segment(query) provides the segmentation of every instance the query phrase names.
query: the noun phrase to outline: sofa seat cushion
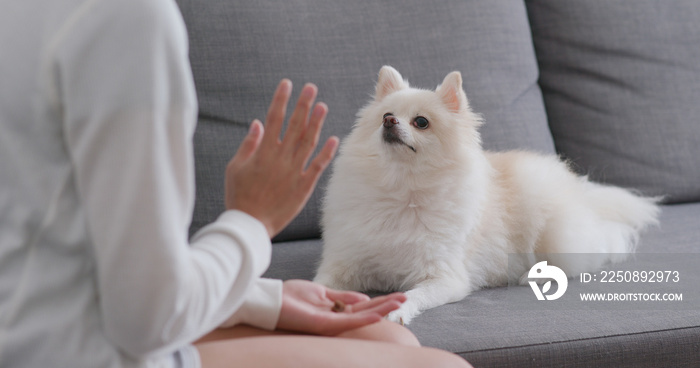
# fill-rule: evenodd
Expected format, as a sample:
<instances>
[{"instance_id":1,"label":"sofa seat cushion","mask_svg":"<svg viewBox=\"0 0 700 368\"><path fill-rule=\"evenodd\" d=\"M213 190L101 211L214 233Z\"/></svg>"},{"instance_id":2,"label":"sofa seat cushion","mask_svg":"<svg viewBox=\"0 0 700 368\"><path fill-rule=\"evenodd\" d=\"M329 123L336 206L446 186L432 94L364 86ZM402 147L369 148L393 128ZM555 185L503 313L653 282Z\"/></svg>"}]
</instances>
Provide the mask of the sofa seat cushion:
<instances>
[{"instance_id":1,"label":"sofa seat cushion","mask_svg":"<svg viewBox=\"0 0 700 368\"><path fill-rule=\"evenodd\" d=\"M593 304L590 308L567 309L523 307L521 298L512 296L523 291L517 288L505 287L479 290L459 302L442 306L426 311L415 319L409 327L416 334L423 345L441 348L460 354L476 366L511 367L535 367L548 366L591 367L690 366L691 362L697 363L697 346L700 333L700 315L697 311L698 289L687 291L687 285L700 285L700 273L696 266L700 257L700 227L696 226L700 214L700 203L662 206L661 226L648 230L641 238L639 251L650 266L662 269L682 268L684 298L693 300L672 306L619 308L615 310ZM271 267L264 276L284 279L297 278L312 279L319 261L322 245L320 240L274 243ZM667 261L654 262L656 256Z\"/></svg>"}]
</instances>

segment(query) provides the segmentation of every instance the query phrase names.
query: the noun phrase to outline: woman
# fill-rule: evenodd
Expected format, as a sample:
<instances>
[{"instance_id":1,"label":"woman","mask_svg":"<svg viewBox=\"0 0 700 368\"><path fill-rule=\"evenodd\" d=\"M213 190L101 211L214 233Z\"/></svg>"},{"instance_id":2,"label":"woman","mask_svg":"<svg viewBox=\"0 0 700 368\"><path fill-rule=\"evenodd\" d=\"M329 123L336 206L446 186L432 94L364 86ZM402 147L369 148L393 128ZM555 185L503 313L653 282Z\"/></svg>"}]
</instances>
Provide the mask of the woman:
<instances>
[{"instance_id":1,"label":"woman","mask_svg":"<svg viewBox=\"0 0 700 368\"><path fill-rule=\"evenodd\" d=\"M362 294L329 290L310 282L260 279L270 260L270 239L299 213L339 143L332 137L317 156L311 159L327 109L322 103L314 105L316 87L305 85L283 138L279 139L292 84L284 79L276 91L264 126L257 120L226 170L226 212L187 241L194 198L192 138L196 120L196 99L187 54L187 36L177 7L172 0L11 0L0 14L0 131L0 367L125 367L328 366L332 363L348 366L466 366L462 360L444 352L421 348L408 330L379 320L406 300L401 293L370 300Z\"/></svg>"}]
</instances>

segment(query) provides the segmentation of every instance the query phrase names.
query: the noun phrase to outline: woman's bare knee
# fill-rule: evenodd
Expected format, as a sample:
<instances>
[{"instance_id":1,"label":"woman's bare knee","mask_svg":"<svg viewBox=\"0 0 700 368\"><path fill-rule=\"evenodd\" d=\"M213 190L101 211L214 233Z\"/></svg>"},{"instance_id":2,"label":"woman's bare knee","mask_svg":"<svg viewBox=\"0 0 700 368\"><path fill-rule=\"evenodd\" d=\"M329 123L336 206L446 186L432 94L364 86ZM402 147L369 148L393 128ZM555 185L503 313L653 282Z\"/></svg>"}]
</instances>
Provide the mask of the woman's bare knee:
<instances>
[{"instance_id":1,"label":"woman's bare knee","mask_svg":"<svg viewBox=\"0 0 700 368\"><path fill-rule=\"evenodd\" d=\"M419 341L411 331L404 327L387 320L382 321L340 334L337 337L353 339L373 341L378 341L414 347L420 346ZM292 333L278 330L272 331L261 330L257 328L243 325L239 325L231 328L220 329L214 330L197 341L196 344L215 341L260 336L287 335Z\"/></svg>"},{"instance_id":2,"label":"woman's bare knee","mask_svg":"<svg viewBox=\"0 0 700 368\"><path fill-rule=\"evenodd\" d=\"M270 331L246 325L236 325L238 326L227 328L220 328L214 330L202 337L194 343L195 345L209 342L234 339L263 336L286 335L291 334L280 330Z\"/></svg>"},{"instance_id":3,"label":"woman's bare knee","mask_svg":"<svg viewBox=\"0 0 700 368\"><path fill-rule=\"evenodd\" d=\"M343 333L339 337L365 340L386 342L408 346L412 346L417 347L421 345L415 335L408 329L393 322L386 320L381 320L383 321Z\"/></svg>"},{"instance_id":4,"label":"woman's bare knee","mask_svg":"<svg viewBox=\"0 0 700 368\"><path fill-rule=\"evenodd\" d=\"M341 367L384 368L388 366L414 367L461 368L471 367L468 363L456 355L437 349L407 346L382 342L351 339L288 335L286 336L262 336L229 340L221 340L197 345L203 368L210 368L238 366L273 367L277 368L292 367Z\"/></svg>"}]
</instances>

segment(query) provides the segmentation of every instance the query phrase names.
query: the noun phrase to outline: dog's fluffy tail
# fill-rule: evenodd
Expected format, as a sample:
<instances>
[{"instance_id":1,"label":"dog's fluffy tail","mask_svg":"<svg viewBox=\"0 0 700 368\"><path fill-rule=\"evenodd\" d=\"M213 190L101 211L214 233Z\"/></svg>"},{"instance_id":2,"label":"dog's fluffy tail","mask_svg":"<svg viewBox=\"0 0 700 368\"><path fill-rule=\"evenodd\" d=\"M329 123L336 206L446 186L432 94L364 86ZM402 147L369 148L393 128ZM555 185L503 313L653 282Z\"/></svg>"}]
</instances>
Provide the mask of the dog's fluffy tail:
<instances>
[{"instance_id":1,"label":"dog's fluffy tail","mask_svg":"<svg viewBox=\"0 0 700 368\"><path fill-rule=\"evenodd\" d=\"M636 249L641 231L650 226L657 224L660 211L658 204L662 198L643 197L625 189L588 182L585 178L581 178L584 188L580 202L589 216L579 216L581 212L565 212L570 217L558 216L552 220L552 225L544 238L549 247L543 249L550 254L544 259L561 268L570 276L575 276L583 272L591 272L599 269L606 264L625 261ZM588 253L588 255L577 255L573 257L568 253Z\"/></svg>"},{"instance_id":2,"label":"dog's fluffy tail","mask_svg":"<svg viewBox=\"0 0 700 368\"><path fill-rule=\"evenodd\" d=\"M589 181L586 193L586 198L593 211L597 213L604 222L607 229L609 249L609 253L630 253L635 251L639 238L640 232L651 225L657 225L660 209L658 205L662 197L644 197L622 188L591 183Z\"/></svg>"}]
</instances>

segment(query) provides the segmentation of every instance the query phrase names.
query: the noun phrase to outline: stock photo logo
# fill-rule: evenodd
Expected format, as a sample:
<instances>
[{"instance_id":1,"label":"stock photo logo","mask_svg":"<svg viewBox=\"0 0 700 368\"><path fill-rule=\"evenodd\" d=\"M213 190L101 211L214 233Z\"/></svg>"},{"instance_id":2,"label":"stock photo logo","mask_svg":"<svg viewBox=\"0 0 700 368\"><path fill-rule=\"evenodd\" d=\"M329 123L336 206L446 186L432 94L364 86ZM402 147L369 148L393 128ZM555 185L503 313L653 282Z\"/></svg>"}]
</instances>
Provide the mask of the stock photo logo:
<instances>
[{"instance_id":1,"label":"stock photo logo","mask_svg":"<svg viewBox=\"0 0 700 368\"><path fill-rule=\"evenodd\" d=\"M559 268L555 266L548 265L546 260L538 263L536 263L530 270L528 274L528 281L534 293L538 300L555 300L564 295L568 286L568 279L565 273ZM553 280L557 285L556 291L552 294L547 294L551 289ZM542 285L540 290L540 284Z\"/></svg>"}]
</instances>

